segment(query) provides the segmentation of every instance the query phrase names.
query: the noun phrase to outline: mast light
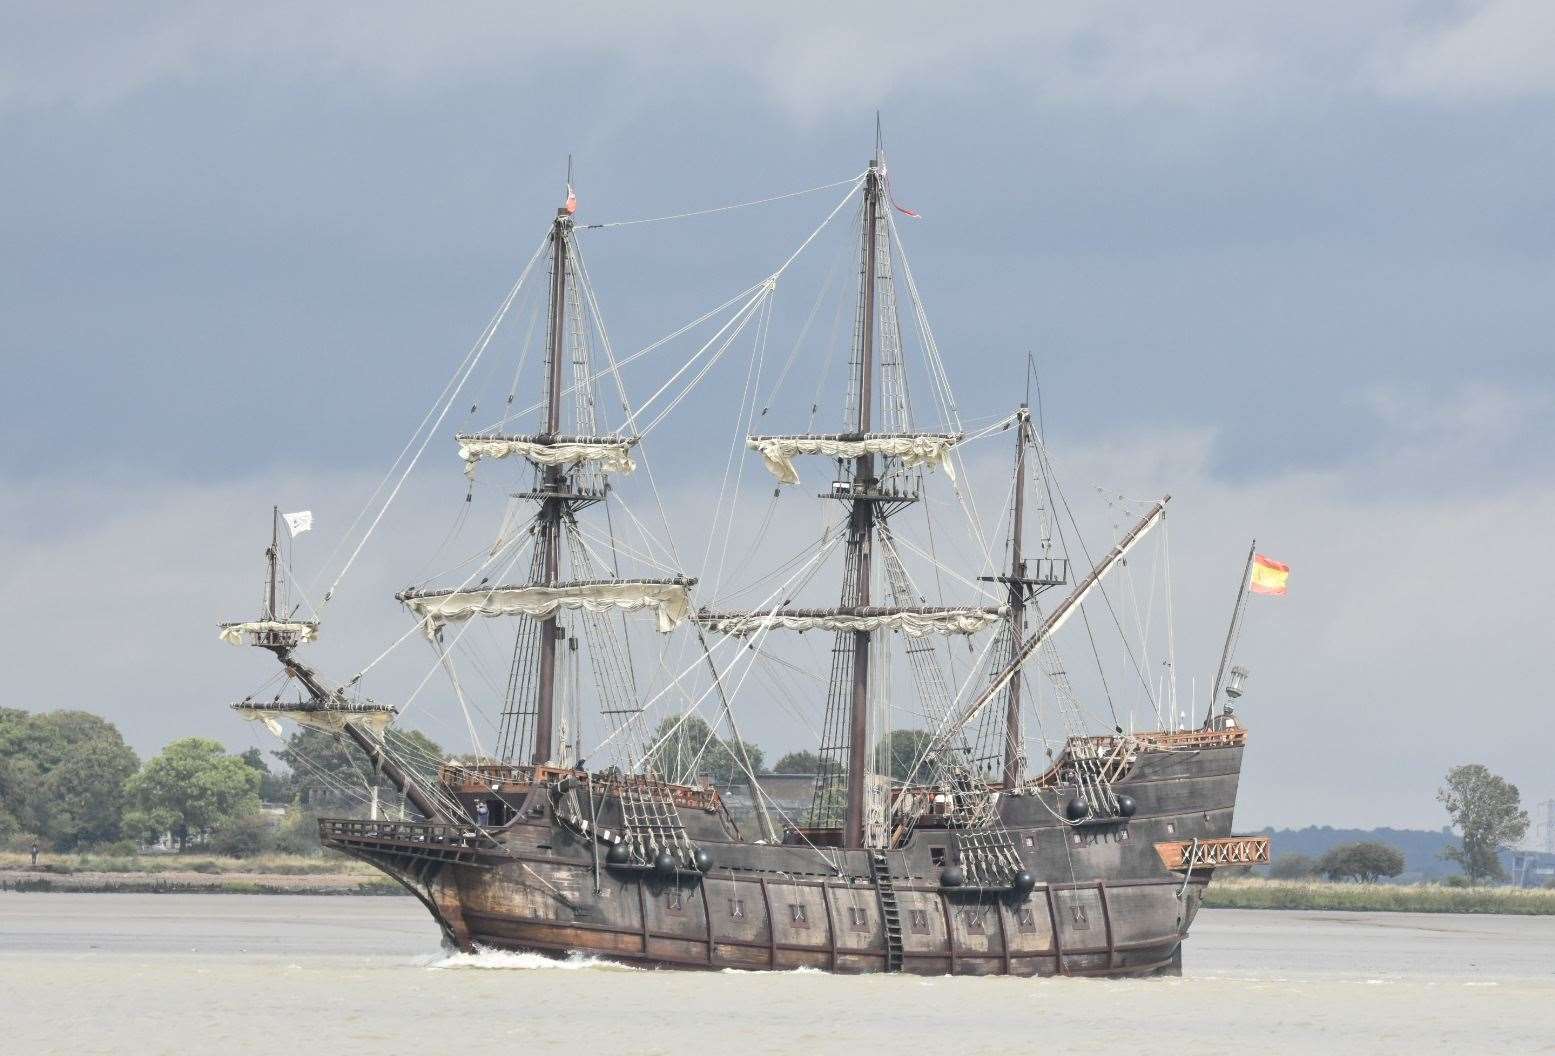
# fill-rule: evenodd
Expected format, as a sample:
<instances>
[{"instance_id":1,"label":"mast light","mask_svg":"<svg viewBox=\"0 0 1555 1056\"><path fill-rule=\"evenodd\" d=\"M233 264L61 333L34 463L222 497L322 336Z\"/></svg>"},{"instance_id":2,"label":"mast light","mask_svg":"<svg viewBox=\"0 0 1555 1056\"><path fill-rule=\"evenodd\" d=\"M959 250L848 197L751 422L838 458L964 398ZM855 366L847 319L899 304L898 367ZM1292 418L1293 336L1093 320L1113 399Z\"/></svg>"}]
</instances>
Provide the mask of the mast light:
<instances>
[{"instance_id":1,"label":"mast light","mask_svg":"<svg viewBox=\"0 0 1555 1056\"><path fill-rule=\"evenodd\" d=\"M1234 666L1230 669L1225 689L1225 693L1228 698L1234 699L1238 698L1243 694L1249 673L1245 667L1239 666Z\"/></svg>"}]
</instances>

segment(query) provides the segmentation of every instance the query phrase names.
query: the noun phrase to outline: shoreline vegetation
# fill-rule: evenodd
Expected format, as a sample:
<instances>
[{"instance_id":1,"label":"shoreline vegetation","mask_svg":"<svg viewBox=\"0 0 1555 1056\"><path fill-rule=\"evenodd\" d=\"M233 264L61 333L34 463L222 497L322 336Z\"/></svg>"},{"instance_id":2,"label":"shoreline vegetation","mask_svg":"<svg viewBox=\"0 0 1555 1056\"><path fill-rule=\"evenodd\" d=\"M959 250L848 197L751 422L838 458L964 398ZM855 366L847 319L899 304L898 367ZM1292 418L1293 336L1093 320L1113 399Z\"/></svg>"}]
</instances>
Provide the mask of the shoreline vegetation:
<instances>
[{"instance_id":1,"label":"shoreline vegetation","mask_svg":"<svg viewBox=\"0 0 1555 1056\"><path fill-rule=\"evenodd\" d=\"M1379 912L1452 913L1555 915L1555 890L1501 886L1456 887L1438 884L1404 884L1262 879L1255 877L1218 877L1208 886L1202 905L1206 908Z\"/></svg>"},{"instance_id":2,"label":"shoreline vegetation","mask_svg":"<svg viewBox=\"0 0 1555 1056\"><path fill-rule=\"evenodd\" d=\"M196 893L345 895L404 895L402 887L366 864L340 858L274 854L245 858L187 855L112 856L43 854L34 869L27 854L0 853L0 891L99 893ZM1555 890L1486 886L1472 888L1430 884L1352 883L1315 880L1303 881L1221 876L1209 885L1202 905L1206 908L1381 912L1555 915Z\"/></svg>"},{"instance_id":3,"label":"shoreline vegetation","mask_svg":"<svg viewBox=\"0 0 1555 1056\"><path fill-rule=\"evenodd\" d=\"M404 895L402 886L366 864L338 857L273 854L239 858L191 854L125 856L40 854L37 868L31 866L28 854L0 853L0 891L95 893L184 893L308 895Z\"/></svg>"}]
</instances>

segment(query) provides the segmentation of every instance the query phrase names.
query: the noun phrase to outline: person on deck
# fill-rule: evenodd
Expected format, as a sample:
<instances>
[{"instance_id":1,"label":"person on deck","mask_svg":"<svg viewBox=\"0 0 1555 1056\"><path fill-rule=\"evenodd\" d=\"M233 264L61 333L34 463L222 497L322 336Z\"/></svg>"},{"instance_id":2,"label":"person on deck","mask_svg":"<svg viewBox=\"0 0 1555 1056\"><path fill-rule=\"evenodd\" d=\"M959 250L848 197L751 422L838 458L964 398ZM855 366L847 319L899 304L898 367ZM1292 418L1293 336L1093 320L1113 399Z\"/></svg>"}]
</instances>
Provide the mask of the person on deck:
<instances>
[{"instance_id":1,"label":"person on deck","mask_svg":"<svg viewBox=\"0 0 1555 1056\"><path fill-rule=\"evenodd\" d=\"M488 816L489 812L487 803L483 800L477 802L476 809L476 822L478 826L485 827L488 822Z\"/></svg>"}]
</instances>

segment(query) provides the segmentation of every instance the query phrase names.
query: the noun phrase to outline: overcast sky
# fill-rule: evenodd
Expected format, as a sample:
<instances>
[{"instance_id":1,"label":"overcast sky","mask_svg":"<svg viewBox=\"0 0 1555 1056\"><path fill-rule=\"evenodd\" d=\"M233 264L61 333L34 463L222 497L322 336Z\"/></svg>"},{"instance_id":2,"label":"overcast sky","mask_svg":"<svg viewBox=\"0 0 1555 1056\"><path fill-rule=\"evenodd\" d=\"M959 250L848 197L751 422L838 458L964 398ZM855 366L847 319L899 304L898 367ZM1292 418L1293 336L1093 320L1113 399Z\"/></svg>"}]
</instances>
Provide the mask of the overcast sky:
<instances>
[{"instance_id":1,"label":"overcast sky","mask_svg":"<svg viewBox=\"0 0 1555 1056\"><path fill-rule=\"evenodd\" d=\"M1433 792L1449 765L1484 761L1536 800L1553 796L1549 528L1555 521L1555 191L1555 7L1532 0L1378 2L1014 5L893 4L869 17L835 4L513 5L148 3L0 5L0 357L8 396L0 427L0 538L15 601L2 616L11 706L88 708L113 718L142 753L186 732L263 744L224 707L264 676L263 660L219 645L213 623L251 611L269 504L319 513L298 565L322 562L541 238L572 153L584 222L662 215L826 184L862 170L882 110L896 198L924 215L903 230L960 405L972 417L1007 412L1030 349L1041 366L1050 441L1081 492L1172 493L1181 668L1210 678L1246 539L1294 567L1289 598L1256 600L1243 643L1255 679L1243 712L1252 730L1237 824L1440 825ZM829 208L830 192L724 217L587 234L591 268L618 348L632 351L769 272ZM316 656L334 672L355 670L406 625L387 593L407 581L464 493L456 459L440 447L390 542L370 549ZM721 466L694 467L697 420L676 420L654 439L686 503ZM802 747L791 731L755 719L754 738L778 749ZM704 396L738 398L741 373L711 375Z\"/></svg>"}]
</instances>

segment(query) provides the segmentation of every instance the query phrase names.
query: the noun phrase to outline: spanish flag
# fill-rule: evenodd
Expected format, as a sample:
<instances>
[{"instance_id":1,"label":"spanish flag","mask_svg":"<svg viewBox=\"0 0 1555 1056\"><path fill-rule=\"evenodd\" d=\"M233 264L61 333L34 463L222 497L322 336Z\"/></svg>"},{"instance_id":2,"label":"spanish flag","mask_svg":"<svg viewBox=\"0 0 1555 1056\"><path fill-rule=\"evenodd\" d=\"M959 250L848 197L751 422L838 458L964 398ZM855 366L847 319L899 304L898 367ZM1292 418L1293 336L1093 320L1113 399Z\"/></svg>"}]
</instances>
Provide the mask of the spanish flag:
<instances>
[{"instance_id":1,"label":"spanish flag","mask_svg":"<svg viewBox=\"0 0 1555 1056\"><path fill-rule=\"evenodd\" d=\"M1252 565L1250 588L1253 593L1268 595L1287 595L1287 583L1289 575L1289 566L1271 559L1261 554L1255 554Z\"/></svg>"}]
</instances>

